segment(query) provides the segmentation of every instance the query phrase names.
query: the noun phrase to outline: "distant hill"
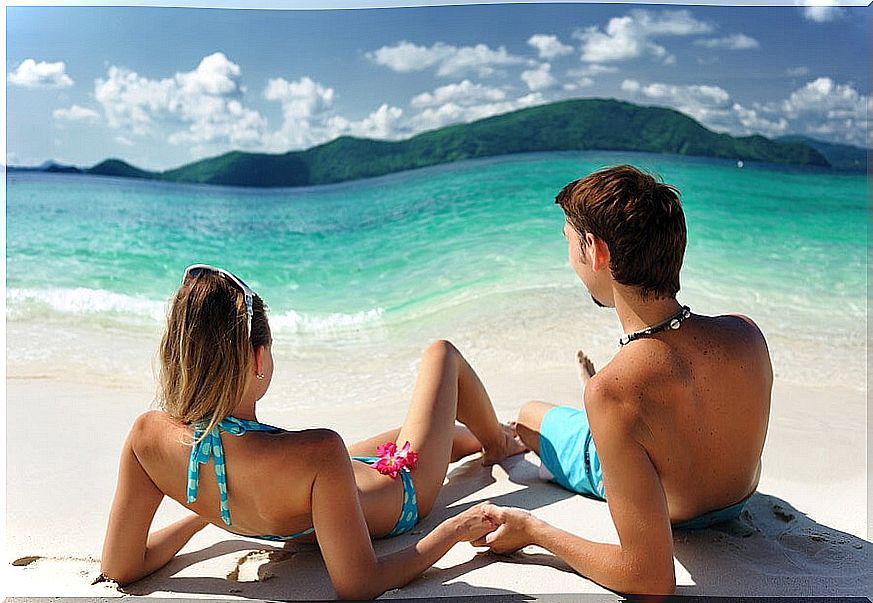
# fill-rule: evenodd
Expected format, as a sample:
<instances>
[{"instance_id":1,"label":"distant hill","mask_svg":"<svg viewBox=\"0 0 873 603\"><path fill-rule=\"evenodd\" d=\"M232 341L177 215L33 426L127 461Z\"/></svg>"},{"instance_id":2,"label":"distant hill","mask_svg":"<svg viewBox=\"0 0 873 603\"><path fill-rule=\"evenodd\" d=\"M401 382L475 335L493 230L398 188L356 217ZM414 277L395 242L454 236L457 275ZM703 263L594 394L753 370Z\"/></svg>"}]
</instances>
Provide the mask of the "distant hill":
<instances>
[{"instance_id":1,"label":"distant hill","mask_svg":"<svg viewBox=\"0 0 873 603\"><path fill-rule=\"evenodd\" d=\"M402 141L382 141L345 137L306 150L277 154L248 153L237 151L202 160L163 172L147 172L116 159L108 160L83 171L89 174L153 179L176 182L255 187L290 187L325 184L383 175L394 172L473 158L530 152L578 150L616 150L679 154L795 165L830 166L823 153L803 142L775 142L759 135L738 137L712 132L690 117L671 109L639 106L622 101L602 99L576 99L524 109L466 124L455 125L423 133Z\"/></svg>"},{"instance_id":2,"label":"distant hill","mask_svg":"<svg viewBox=\"0 0 873 603\"><path fill-rule=\"evenodd\" d=\"M161 178L161 174L147 171L136 168L119 159L107 159L91 168L86 170L86 173L108 176L138 178L151 178L156 179Z\"/></svg>"},{"instance_id":3,"label":"distant hill","mask_svg":"<svg viewBox=\"0 0 873 603\"><path fill-rule=\"evenodd\" d=\"M51 160L47 160L38 166L28 167L13 166L11 165L7 166L7 171L36 172L63 173L84 173L83 169L73 166L65 165L57 163Z\"/></svg>"},{"instance_id":4,"label":"distant hill","mask_svg":"<svg viewBox=\"0 0 873 603\"><path fill-rule=\"evenodd\" d=\"M860 171L866 171L868 150L863 148L847 145L834 144L799 135L788 135L774 139L780 142L805 144L816 150L824 156L833 168L841 170Z\"/></svg>"}]
</instances>

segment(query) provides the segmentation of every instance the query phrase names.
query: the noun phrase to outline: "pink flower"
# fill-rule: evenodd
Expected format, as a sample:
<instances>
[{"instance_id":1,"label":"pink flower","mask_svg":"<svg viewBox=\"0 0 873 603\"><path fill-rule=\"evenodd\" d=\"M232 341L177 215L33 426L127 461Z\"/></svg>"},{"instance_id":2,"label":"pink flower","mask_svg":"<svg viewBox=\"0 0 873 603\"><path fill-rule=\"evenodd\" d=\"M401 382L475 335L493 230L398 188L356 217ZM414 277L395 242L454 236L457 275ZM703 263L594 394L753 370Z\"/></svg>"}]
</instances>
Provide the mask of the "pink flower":
<instances>
[{"instance_id":1,"label":"pink flower","mask_svg":"<svg viewBox=\"0 0 873 603\"><path fill-rule=\"evenodd\" d=\"M393 457L397 451L397 447L395 443L390 441L386 443L377 447L377 456L383 458L387 456Z\"/></svg>"},{"instance_id":2,"label":"pink flower","mask_svg":"<svg viewBox=\"0 0 873 603\"><path fill-rule=\"evenodd\" d=\"M418 456L415 452L411 450L411 445L408 440L397 455L398 460L402 461L403 465L411 470L415 468Z\"/></svg>"},{"instance_id":3,"label":"pink flower","mask_svg":"<svg viewBox=\"0 0 873 603\"><path fill-rule=\"evenodd\" d=\"M408 441L398 452L396 443L392 442L388 442L377 447L377 453L379 460L372 466L378 471L395 479L401 470L405 468L409 470L414 469L417 462L417 453L411 450L411 445Z\"/></svg>"}]
</instances>

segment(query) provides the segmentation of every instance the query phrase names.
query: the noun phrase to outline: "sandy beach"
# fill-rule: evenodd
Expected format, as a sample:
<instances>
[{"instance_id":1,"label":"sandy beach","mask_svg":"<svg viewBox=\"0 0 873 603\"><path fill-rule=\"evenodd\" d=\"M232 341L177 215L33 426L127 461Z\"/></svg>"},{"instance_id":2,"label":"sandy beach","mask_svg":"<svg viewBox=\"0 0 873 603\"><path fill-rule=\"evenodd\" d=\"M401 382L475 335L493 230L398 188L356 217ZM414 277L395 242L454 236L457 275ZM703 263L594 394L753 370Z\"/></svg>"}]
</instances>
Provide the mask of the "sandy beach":
<instances>
[{"instance_id":1,"label":"sandy beach","mask_svg":"<svg viewBox=\"0 0 873 603\"><path fill-rule=\"evenodd\" d=\"M149 384L101 387L91 384L11 375L7 383L7 545L2 594L15 597L119 597L125 594L183 598L324 599L334 595L317 547L291 544L285 548L233 536L212 525L198 534L166 568L121 590L111 583L91 584L99 573L99 556L116 474L117 453L132 419L147 407L152 395ZM793 385L776 381L760 487L739 519L709 530L673 533L678 595L759 596L873 596L869 570L873 556L868 519L867 478L865 472L866 392ZM376 542L377 553L386 553L408 545L447 516L483 500L525 508L560 527L599 541L618 542L606 504L567 492L538 478L536 457L530 453L484 469L475 455L452 465L436 508L410 535ZM481 552L463 542L452 549L436 566L404 588L386 593L383 598L610 592L576 574L548 552L531 546L507 558ZM502 420L512 418L519 400L539 398L568 402L579 398L579 384L573 367L551 373L502 372L500 366L486 362L479 369ZM364 407L336 412L314 407L295 410L296 425L329 425L350 442L397 422L399 408L376 414ZM165 498L153 525L159 528L188 512ZM274 400L261 406L261 420L283 424L284 410Z\"/></svg>"}]
</instances>

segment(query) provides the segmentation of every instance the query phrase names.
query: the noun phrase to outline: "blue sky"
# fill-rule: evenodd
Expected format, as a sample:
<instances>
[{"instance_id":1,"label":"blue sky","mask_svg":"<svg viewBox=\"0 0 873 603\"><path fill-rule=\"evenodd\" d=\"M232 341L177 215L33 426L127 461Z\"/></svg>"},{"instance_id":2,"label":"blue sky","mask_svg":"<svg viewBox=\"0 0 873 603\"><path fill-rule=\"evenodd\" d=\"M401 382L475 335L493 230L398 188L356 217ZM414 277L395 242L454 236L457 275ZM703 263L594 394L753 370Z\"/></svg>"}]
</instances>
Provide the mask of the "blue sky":
<instances>
[{"instance_id":1,"label":"blue sky","mask_svg":"<svg viewBox=\"0 0 873 603\"><path fill-rule=\"evenodd\" d=\"M759 133L769 136L798 133L833 142L873 146L866 124L870 101L871 8L725 7L614 4L507 4L347 10L250 10L137 7L7 7L7 162L29 166L50 159L87 166L113 156L147 169L165 169L231 150L278 152L309 147L345 134L383 139L402 139L422 131L534 105L575 97L619 98L640 104L674 107L713 129L739 135Z\"/></svg>"}]
</instances>

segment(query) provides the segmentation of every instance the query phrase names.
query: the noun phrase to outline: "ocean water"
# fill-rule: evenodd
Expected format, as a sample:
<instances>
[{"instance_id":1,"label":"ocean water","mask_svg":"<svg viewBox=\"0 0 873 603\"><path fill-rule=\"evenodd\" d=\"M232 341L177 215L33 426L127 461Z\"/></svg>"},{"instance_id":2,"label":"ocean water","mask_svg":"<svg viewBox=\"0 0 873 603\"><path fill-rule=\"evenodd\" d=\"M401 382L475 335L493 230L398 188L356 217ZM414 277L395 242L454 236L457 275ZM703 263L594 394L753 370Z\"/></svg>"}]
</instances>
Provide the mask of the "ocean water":
<instances>
[{"instance_id":1,"label":"ocean water","mask_svg":"<svg viewBox=\"0 0 873 603\"><path fill-rule=\"evenodd\" d=\"M302 189L263 190L141 182L134 180L62 175L12 174L7 177L7 368L10 378L42 376L143 381L148 379L168 300L188 263L211 263L234 271L269 304L276 359L288 368L278 390L302 399L356 399L392 389L397 370L412 372L417 352L434 337L450 337L482 363L520 369L570 367L573 349L584 346L599 365L616 352L620 327L612 312L595 308L567 263L562 213L552 200L563 185L599 167L626 162L651 170L681 190L689 233L680 300L702 313L744 312L755 319L767 335L778 377L792 382L866 389L866 295L868 211L865 176L748 164L742 169L727 161L644 154L588 152L532 154L463 162L348 183Z\"/></svg>"}]
</instances>

